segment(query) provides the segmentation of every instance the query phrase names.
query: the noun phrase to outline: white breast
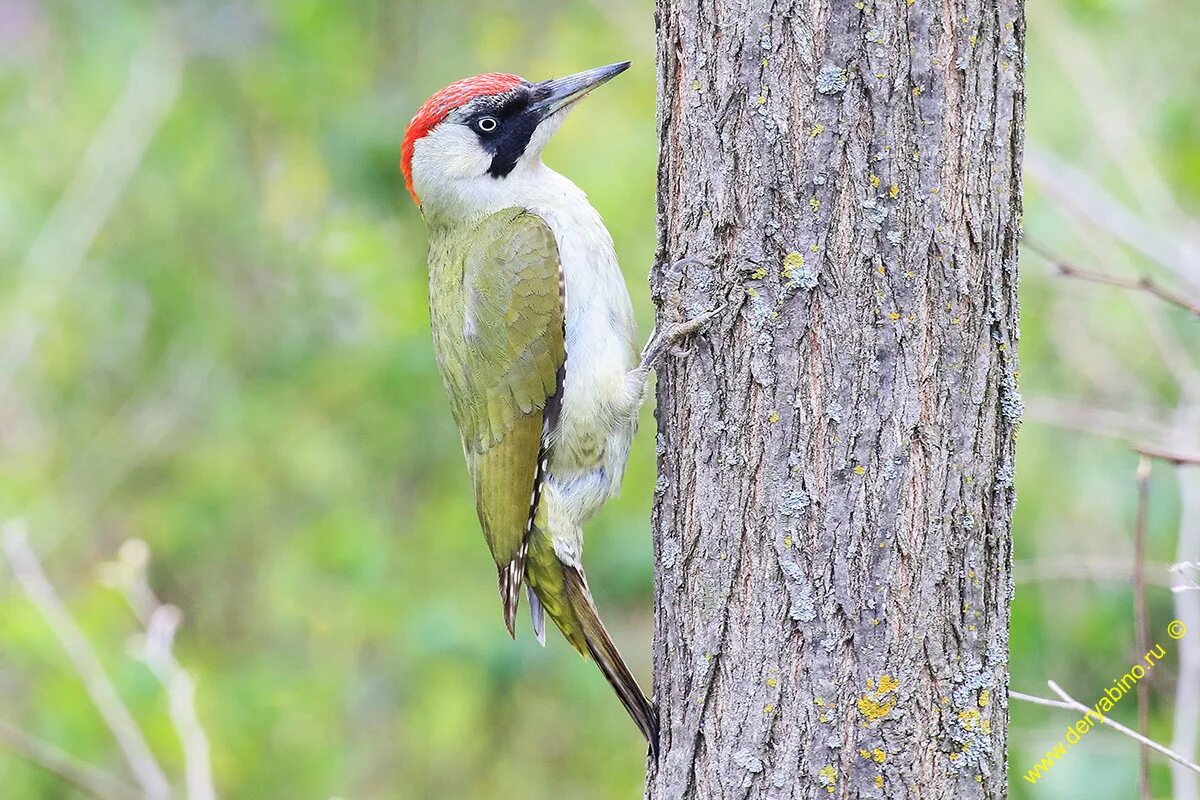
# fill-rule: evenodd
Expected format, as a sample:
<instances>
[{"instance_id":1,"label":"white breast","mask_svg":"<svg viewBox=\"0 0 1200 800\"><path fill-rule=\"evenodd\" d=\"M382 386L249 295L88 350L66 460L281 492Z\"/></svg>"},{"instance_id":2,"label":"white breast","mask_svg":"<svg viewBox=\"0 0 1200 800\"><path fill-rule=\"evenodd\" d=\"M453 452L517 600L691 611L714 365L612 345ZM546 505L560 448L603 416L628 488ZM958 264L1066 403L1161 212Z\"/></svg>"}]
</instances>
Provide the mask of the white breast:
<instances>
[{"instance_id":1,"label":"white breast","mask_svg":"<svg viewBox=\"0 0 1200 800\"><path fill-rule=\"evenodd\" d=\"M566 303L566 370L561 412L555 437L551 473L566 495L574 495L581 517L590 516L619 486L634 429L628 418L614 412L624 392L626 374L634 365L634 340L636 329L630 297L618 264L611 236L581 190L564 177L547 169L555 190L528 207L545 220L556 236L564 276Z\"/></svg>"}]
</instances>

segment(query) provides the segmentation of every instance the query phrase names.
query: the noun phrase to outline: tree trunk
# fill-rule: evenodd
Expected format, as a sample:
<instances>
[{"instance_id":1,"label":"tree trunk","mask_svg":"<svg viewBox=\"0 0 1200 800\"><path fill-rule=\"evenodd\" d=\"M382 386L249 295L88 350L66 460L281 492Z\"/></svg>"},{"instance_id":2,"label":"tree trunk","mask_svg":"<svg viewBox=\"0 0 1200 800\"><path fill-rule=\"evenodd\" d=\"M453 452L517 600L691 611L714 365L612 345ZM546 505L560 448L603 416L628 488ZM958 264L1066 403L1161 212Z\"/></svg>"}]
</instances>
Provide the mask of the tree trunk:
<instances>
[{"instance_id":1,"label":"tree trunk","mask_svg":"<svg viewBox=\"0 0 1200 800\"><path fill-rule=\"evenodd\" d=\"M1014 434L1022 406L1017 386L1017 254L1024 113L1024 12L1022 0L812 0L805 4L759 0L657 0L660 135L659 250L652 285L660 319L674 322L727 302L728 307L686 358L663 365L658 382L659 481L654 512L656 567L655 694L662 712L661 757L648 776L647 798L997 798L1006 796L1007 667ZM688 255L708 262L670 265Z\"/></svg>"}]
</instances>

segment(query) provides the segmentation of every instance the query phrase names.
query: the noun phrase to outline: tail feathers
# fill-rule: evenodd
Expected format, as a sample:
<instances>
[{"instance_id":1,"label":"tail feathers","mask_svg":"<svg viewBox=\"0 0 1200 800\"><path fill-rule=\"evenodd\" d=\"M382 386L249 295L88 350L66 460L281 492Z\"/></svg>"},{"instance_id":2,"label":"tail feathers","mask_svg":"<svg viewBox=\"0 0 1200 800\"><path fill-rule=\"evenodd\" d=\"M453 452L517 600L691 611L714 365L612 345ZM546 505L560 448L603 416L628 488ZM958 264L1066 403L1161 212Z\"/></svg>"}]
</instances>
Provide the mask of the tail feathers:
<instances>
[{"instance_id":1,"label":"tail feathers","mask_svg":"<svg viewBox=\"0 0 1200 800\"><path fill-rule=\"evenodd\" d=\"M524 576L524 547L522 552L505 566L498 568L498 589L502 600L504 620L511 637L515 639L515 631L516 617L519 605L520 590Z\"/></svg>"},{"instance_id":2,"label":"tail feathers","mask_svg":"<svg viewBox=\"0 0 1200 800\"><path fill-rule=\"evenodd\" d=\"M629 714L648 742L652 758L657 759L659 726L657 710L654 705L643 693L600 619L592 601L585 579L581 571L564 565L565 588L572 608L581 626L587 649L605 676Z\"/></svg>"},{"instance_id":3,"label":"tail feathers","mask_svg":"<svg viewBox=\"0 0 1200 800\"><path fill-rule=\"evenodd\" d=\"M545 610L541 602L537 596L532 586L526 584L527 593L530 609L530 618L535 636L540 645L544 647L546 643L545 628Z\"/></svg>"}]
</instances>

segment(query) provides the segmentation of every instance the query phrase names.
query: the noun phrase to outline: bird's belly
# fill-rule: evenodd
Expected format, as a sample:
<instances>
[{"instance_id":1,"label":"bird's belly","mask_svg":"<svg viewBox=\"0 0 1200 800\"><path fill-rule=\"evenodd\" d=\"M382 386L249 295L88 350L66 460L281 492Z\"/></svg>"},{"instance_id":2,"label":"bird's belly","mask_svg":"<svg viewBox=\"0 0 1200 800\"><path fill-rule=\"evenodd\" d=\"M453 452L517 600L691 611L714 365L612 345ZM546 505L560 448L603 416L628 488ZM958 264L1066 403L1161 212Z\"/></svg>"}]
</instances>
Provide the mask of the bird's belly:
<instances>
[{"instance_id":1,"label":"bird's belly","mask_svg":"<svg viewBox=\"0 0 1200 800\"><path fill-rule=\"evenodd\" d=\"M548 474L577 524L581 525L598 511L603 504L616 493L622 480L636 424L612 413L613 405L624 385L624 370L608 375L577 375L572 379L568 354L568 372L564 386L563 402L549 457Z\"/></svg>"},{"instance_id":2,"label":"bird's belly","mask_svg":"<svg viewBox=\"0 0 1200 800\"><path fill-rule=\"evenodd\" d=\"M549 454L547 474L577 525L589 519L620 487L636 422L620 411L626 388L626 374L633 366L633 342L635 326L630 298L615 256L612 241L598 215L580 194L576 203L535 208L555 233L563 271L566 319L566 356L562 400Z\"/></svg>"}]
</instances>

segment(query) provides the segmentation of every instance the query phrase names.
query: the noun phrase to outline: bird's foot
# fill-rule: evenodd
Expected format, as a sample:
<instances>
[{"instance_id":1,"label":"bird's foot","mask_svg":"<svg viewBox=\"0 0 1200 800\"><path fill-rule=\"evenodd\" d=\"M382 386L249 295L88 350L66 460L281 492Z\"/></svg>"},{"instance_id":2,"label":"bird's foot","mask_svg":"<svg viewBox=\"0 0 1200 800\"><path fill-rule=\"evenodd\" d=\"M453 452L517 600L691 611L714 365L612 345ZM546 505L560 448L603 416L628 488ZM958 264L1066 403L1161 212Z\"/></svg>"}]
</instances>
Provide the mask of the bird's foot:
<instances>
[{"instance_id":1,"label":"bird's foot","mask_svg":"<svg viewBox=\"0 0 1200 800\"><path fill-rule=\"evenodd\" d=\"M678 348L677 345L703 329L726 308L724 304L713 310L706 312L684 322L670 325L661 331L656 327L642 352L640 368L645 371L653 368L668 350L678 356L686 356L691 351Z\"/></svg>"}]
</instances>

